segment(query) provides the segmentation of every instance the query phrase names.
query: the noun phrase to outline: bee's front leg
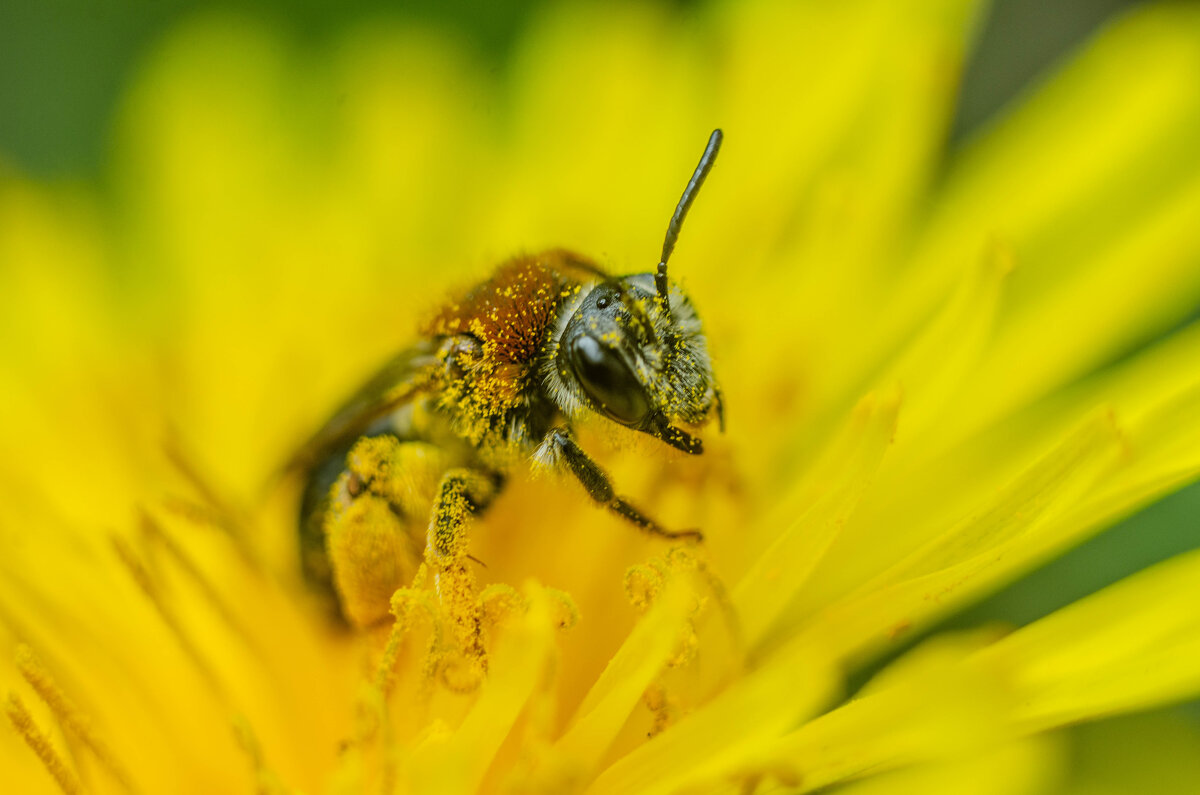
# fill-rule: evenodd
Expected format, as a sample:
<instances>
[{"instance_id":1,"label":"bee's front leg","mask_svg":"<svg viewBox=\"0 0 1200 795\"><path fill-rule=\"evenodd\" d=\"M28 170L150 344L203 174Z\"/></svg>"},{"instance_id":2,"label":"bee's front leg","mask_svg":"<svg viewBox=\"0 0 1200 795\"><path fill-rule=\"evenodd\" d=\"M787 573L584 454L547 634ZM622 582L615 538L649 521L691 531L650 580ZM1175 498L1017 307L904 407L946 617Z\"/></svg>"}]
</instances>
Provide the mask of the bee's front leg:
<instances>
[{"instance_id":1,"label":"bee's front leg","mask_svg":"<svg viewBox=\"0 0 1200 795\"><path fill-rule=\"evenodd\" d=\"M426 538L425 560L433 574L437 598L452 627L467 670L459 673L447 671L448 683L466 689L472 686L477 674L487 667L482 634L482 617L473 574L468 564L470 559L466 551L468 538L467 530L473 515L483 510L499 491L502 481L499 475L465 468L454 468L445 473L437 490Z\"/></svg>"},{"instance_id":2,"label":"bee's front leg","mask_svg":"<svg viewBox=\"0 0 1200 795\"><path fill-rule=\"evenodd\" d=\"M687 539L702 540L702 534L697 530L670 531L666 529L632 505L623 497L616 495L608 476L582 449L566 429L556 428L549 432L543 442L543 449L550 459L563 462L575 477L584 487L593 500L635 525L644 532L670 539Z\"/></svg>"},{"instance_id":3,"label":"bee's front leg","mask_svg":"<svg viewBox=\"0 0 1200 795\"><path fill-rule=\"evenodd\" d=\"M487 472L466 468L452 468L444 474L438 487L428 530L425 556L428 564L436 571L465 558L467 541L466 528L472 516L484 510L498 492L502 483L500 476Z\"/></svg>"}]
</instances>

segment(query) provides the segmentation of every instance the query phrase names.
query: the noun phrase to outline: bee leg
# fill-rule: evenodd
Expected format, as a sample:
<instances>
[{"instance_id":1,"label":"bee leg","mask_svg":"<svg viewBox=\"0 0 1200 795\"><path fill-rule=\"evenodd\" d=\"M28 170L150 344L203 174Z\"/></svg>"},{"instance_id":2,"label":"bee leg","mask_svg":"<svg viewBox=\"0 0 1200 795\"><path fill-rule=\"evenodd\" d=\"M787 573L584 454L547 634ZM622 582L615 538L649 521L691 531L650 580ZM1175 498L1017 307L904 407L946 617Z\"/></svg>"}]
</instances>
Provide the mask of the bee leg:
<instances>
[{"instance_id":1,"label":"bee leg","mask_svg":"<svg viewBox=\"0 0 1200 795\"><path fill-rule=\"evenodd\" d=\"M363 629L388 618L391 595L395 590L411 582L415 573L417 559L404 521L397 515L388 500L375 494L364 493L351 500L344 509L331 510L326 520L326 542L333 580L344 617L353 625Z\"/></svg>"},{"instance_id":2,"label":"bee leg","mask_svg":"<svg viewBox=\"0 0 1200 795\"><path fill-rule=\"evenodd\" d=\"M465 533L466 525L472 516L485 509L497 493L501 484L500 478L490 473L466 468L454 468L447 471L443 476L437 490L427 538L426 558L428 563L436 570L451 562L458 562L467 557L466 552L467 537Z\"/></svg>"},{"instance_id":3,"label":"bee leg","mask_svg":"<svg viewBox=\"0 0 1200 795\"><path fill-rule=\"evenodd\" d=\"M322 561L345 618L356 627L368 627L388 618L392 592L412 583L420 558L420 526L415 516L423 517L436 480L445 466L437 448L424 442L401 441L390 434L360 438L340 462L331 462L328 473L337 477L317 507L325 553Z\"/></svg>"},{"instance_id":4,"label":"bee leg","mask_svg":"<svg viewBox=\"0 0 1200 795\"><path fill-rule=\"evenodd\" d=\"M557 428L550 431L543 443L551 450L555 457L565 462L571 472L587 491L591 498L647 533L670 539L687 539L702 540L702 534L696 530L671 531L666 529L632 505L624 498L615 494L610 480L604 472L582 449L566 430Z\"/></svg>"},{"instance_id":5,"label":"bee leg","mask_svg":"<svg viewBox=\"0 0 1200 795\"><path fill-rule=\"evenodd\" d=\"M499 476L476 470L456 468L446 472L438 488L427 533L425 559L433 573L437 598L452 628L462 660L462 665L451 664L443 673L448 685L457 689L470 689L487 666L482 634L482 616L473 574L468 564L467 543L467 529L472 516L483 510L499 490L501 483Z\"/></svg>"}]
</instances>

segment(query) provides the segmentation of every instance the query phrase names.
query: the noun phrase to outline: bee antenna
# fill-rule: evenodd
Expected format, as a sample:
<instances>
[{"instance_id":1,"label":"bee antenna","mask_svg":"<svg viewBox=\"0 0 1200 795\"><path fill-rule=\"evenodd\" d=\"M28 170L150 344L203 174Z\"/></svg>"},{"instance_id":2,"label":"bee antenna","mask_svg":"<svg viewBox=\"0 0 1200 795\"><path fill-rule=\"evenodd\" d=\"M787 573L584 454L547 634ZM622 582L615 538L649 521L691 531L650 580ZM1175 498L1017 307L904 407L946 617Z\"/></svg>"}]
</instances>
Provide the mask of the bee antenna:
<instances>
[{"instance_id":1,"label":"bee antenna","mask_svg":"<svg viewBox=\"0 0 1200 795\"><path fill-rule=\"evenodd\" d=\"M686 187L669 223L664 242L661 257L655 276L655 283L659 301L669 314L670 308L667 275L667 262L675 246L683 222L700 188L712 167L723 139L723 133L719 128L712 132L702 156L693 174Z\"/></svg>"}]
</instances>

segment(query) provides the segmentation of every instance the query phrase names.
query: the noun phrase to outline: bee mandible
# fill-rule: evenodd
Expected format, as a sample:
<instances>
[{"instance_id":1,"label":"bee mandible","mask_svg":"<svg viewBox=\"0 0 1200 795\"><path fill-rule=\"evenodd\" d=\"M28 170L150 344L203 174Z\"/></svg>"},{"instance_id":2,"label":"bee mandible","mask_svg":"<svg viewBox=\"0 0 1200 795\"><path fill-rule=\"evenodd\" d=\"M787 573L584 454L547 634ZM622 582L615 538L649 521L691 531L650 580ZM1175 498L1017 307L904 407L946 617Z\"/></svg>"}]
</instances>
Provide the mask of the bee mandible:
<instances>
[{"instance_id":1,"label":"bee mandible","mask_svg":"<svg viewBox=\"0 0 1200 795\"><path fill-rule=\"evenodd\" d=\"M592 413L655 438L689 455L702 453L702 441L680 425L698 426L715 416L723 428L722 395L714 376L699 316L679 286L668 279L667 265L686 215L715 160L723 135L715 130L670 220L656 272L612 277L589 259L560 249L514 258L500 266L491 278L438 310L424 328L421 341L397 355L343 405L298 452L289 468L305 477L299 522L302 565L306 578L333 596L349 623L365 628L387 617L392 593L411 584L423 563L433 575L438 602L459 628L465 645L479 644L469 571L466 526L496 498L513 466L529 461L573 475L595 502L648 533L667 538L699 538L697 530L669 531L617 493L607 475L577 443L572 424Z\"/></svg>"}]
</instances>

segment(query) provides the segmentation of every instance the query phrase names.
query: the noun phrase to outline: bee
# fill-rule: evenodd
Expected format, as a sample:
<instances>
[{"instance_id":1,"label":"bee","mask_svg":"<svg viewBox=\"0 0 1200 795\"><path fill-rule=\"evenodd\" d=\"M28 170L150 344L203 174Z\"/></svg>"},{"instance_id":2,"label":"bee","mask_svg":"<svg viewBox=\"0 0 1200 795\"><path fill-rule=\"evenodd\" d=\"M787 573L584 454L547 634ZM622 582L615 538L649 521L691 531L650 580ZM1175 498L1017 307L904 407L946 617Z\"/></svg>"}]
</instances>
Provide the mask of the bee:
<instances>
[{"instance_id":1,"label":"bee","mask_svg":"<svg viewBox=\"0 0 1200 795\"><path fill-rule=\"evenodd\" d=\"M723 133L714 131L669 223L657 271L615 277L587 258L559 249L507 260L488 280L440 308L422 330L422 340L397 355L355 393L297 453L290 468L305 477L298 522L302 567L307 579L332 596L351 625L365 628L387 618L392 593L411 584L423 565L434 577L437 601L460 627L463 638L479 637L472 610L466 527L503 489L507 473L524 461L573 475L594 502L645 532L669 539L700 539L698 530L668 530L618 493L608 476L577 443L572 424L592 414L648 435L691 456L703 453L702 440L680 426L698 426L715 417L724 430L722 396L712 369L700 318L681 288L668 279L667 265L685 218L718 153Z\"/></svg>"}]
</instances>

